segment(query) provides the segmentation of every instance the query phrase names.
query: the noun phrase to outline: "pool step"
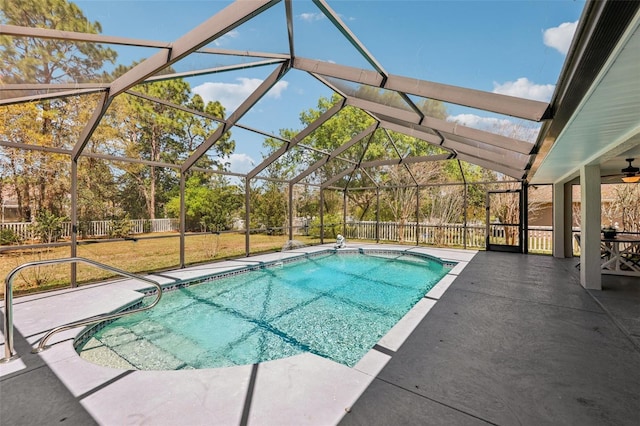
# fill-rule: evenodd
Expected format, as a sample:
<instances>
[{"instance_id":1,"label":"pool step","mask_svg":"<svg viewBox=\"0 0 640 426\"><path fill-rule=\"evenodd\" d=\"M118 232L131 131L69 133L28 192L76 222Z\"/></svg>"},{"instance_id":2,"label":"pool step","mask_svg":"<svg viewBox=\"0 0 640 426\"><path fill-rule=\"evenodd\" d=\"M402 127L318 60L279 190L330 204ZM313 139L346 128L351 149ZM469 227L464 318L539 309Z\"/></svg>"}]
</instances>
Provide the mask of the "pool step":
<instances>
[{"instance_id":1,"label":"pool step","mask_svg":"<svg viewBox=\"0 0 640 426\"><path fill-rule=\"evenodd\" d=\"M211 355L207 351L190 339L181 335L170 329L168 329L157 323L150 320L147 320L131 326L131 330L137 335L143 337L158 347L170 353L177 351L180 353L180 357L187 368L196 368L202 363L201 359Z\"/></svg>"},{"instance_id":2,"label":"pool step","mask_svg":"<svg viewBox=\"0 0 640 426\"><path fill-rule=\"evenodd\" d=\"M83 347L80 353L80 357L92 363L113 368L129 370L137 369L134 365L131 364L110 348L105 345L100 341L93 337L92 337Z\"/></svg>"},{"instance_id":3,"label":"pool step","mask_svg":"<svg viewBox=\"0 0 640 426\"><path fill-rule=\"evenodd\" d=\"M187 364L169 352L156 345L147 339L123 327L117 327L103 333L99 340L94 338L92 343L99 342L102 346L95 346L89 350L87 355L91 358L83 357L94 362L118 368L125 367L143 370L173 370L189 368ZM95 358L100 356L99 361Z\"/></svg>"},{"instance_id":4,"label":"pool step","mask_svg":"<svg viewBox=\"0 0 640 426\"><path fill-rule=\"evenodd\" d=\"M105 331L98 339L94 337L84 347L80 357L101 365L117 368L147 370L172 370L197 368L203 358L211 355L190 340L175 333L150 320L146 320L134 325L130 328L118 327ZM175 349L180 350L182 360L173 353Z\"/></svg>"}]
</instances>

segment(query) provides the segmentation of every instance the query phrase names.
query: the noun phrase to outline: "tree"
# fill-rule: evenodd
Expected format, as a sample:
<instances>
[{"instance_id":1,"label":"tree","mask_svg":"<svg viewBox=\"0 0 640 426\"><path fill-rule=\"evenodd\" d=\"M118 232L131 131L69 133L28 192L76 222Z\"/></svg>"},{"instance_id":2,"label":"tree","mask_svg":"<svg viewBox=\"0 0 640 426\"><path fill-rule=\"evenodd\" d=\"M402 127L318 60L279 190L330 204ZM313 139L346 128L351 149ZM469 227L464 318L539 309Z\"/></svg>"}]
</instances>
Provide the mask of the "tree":
<instances>
[{"instance_id":1,"label":"tree","mask_svg":"<svg viewBox=\"0 0 640 426\"><path fill-rule=\"evenodd\" d=\"M373 123L373 119L362 110L347 106L304 139L304 144L325 152L330 152L352 139L356 135ZM285 160L280 162L280 173L270 175L273 177L285 178L304 170L326 155L319 152L301 149L287 151ZM300 115L300 121L304 128L314 122L337 102L341 100L340 95L333 95L332 99L321 97L318 101L316 108L303 111ZM347 168L350 164L337 159L316 170L310 177L310 181L321 182ZM353 161L359 161L362 156L366 143L361 143L344 152L342 156ZM265 157L280 148L282 142L270 138L265 140L264 145L267 150ZM286 139L292 139L298 132L291 129L282 129L279 134ZM365 158L370 158L374 150L372 150Z\"/></svg>"},{"instance_id":2,"label":"tree","mask_svg":"<svg viewBox=\"0 0 640 426\"><path fill-rule=\"evenodd\" d=\"M215 120L186 112L160 103L129 95L128 100L129 115L123 128L126 145L125 151L128 156L156 162L176 163L190 155L209 135L218 125ZM171 188L177 186L177 176L166 169L135 164L130 164L124 167L127 175L123 177L123 185L127 192L137 194L144 200L146 215L152 219L156 217L158 206L168 201L167 194ZM224 120L224 108L218 101L205 104L199 95L193 95L189 84L183 78L138 85L136 91L202 112ZM235 148L235 142L231 139L231 135L228 131L212 148L217 157L227 157ZM194 166L224 170L226 165L222 162L205 155L196 162ZM136 199L129 198L129 210L136 210Z\"/></svg>"},{"instance_id":3,"label":"tree","mask_svg":"<svg viewBox=\"0 0 640 426\"><path fill-rule=\"evenodd\" d=\"M613 185L613 190L614 198L610 206L609 212L605 210L603 204L603 216L607 218L610 223L617 219L621 220L618 227L622 230L630 232L635 232L640 231L640 185L633 183L631 184L619 184Z\"/></svg>"},{"instance_id":4,"label":"tree","mask_svg":"<svg viewBox=\"0 0 640 426\"><path fill-rule=\"evenodd\" d=\"M310 218L318 215L319 209L319 190L308 185L297 185L293 187L293 194L295 213L300 217Z\"/></svg>"},{"instance_id":5,"label":"tree","mask_svg":"<svg viewBox=\"0 0 640 426\"><path fill-rule=\"evenodd\" d=\"M0 36L0 80L4 83L40 83L45 84L94 81L104 79L106 74L102 69L104 64L115 60L116 52L99 44L63 40ZM14 186L23 219L30 220L37 211L45 209L55 214L62 214L69 186L69 168L62 165L69 158L59 154L2 148L6 161L5 168L9 173ZM80 104L81 96L21 105L12 105L1 109L0 133L4 141L39 145L57 148L73 146L75 133L72 128L80 124L79 114L84 108ZM90 22L76 5L65 0L18 0L4 3L0 13L0 23L21 26L47 28L70 31L81 31L96 34L102 30L98 22Z\"/></svg>"},{"instance_id":6,"label":"tree","mask_svg":"<svg viewBox=\"0 0 640 426\"><path fill-rule=\"evenodd\" d=\"M381 185L394 188L382 191L381 198L384 212L389 214L391 219L404 224L415 213L417 184L425 184L458 173L449 166L440 163L424 162L405 167L387 166L350 173L334 185L355 188L364 186ZM322 151L290 150L285 154L287 160L277 163L278 172L274 177L290 178L326 156L322 152L331 152L346 143L373 123L372 117L362 110L347 106L304 139L303 143ZM356 163L386 158L432 155L443 152L440 148L406 135L379 130L340 154L350 162L335 158L313 172L307 180L317 183L324 182ZM361 84L353 96L400 108L407 108L406 103L393 92ZM347 191L351 211L361 219L373 215L372 203L377 199L374 191ZM320 97L316 108L300 113L300 123L307 127L342 99L335 93L331 98ZM425 99L416 105L426 116L446 119L446 108L442 102ZM342 203L342 196L332 191L325 191L325 214L341 214L339 207ZM279 148L282 142L267 138L264 145L269 151L265 156ZM279 132L283 138L289 139L298 133L290 129L284 129Z\"/></svg>"},{"instance_id":7,"label":"tree","mask_svg":"<svg viewBox=\"0 0 640 426\"><path fill-rule=\"evenodd\" d=\"M258 224L267 228L268 232L280 234L283 232L282 228L286 225L287 219L287 205L286 192L281 190L280 184L272 181L266 181L263 186L259 188L255 202L252 206L254 214Z\"/></svg>"},{"instance_id":8,"label":"tree","mask_svg":"<svg viewBox=\"0 0 640 426\"><path fill-rule=\"evenodd\" d=\"M114 62L117 55L115 51L98 44L63 40L0 36L0 59L0 79L6 83L39 83L88 82L107 75L98 73L105 62ZM46 28L64 31L76 31L93 34L101 33L101 25L97 22L90 22L77 5L66 0L15 0L3 2L3 7L0 11L0 23L5 24L37 28Z\"/></svg>"},{"instance_id":9,"label":"tree","mask_svg":"<svg viewBox=\"0 0 640 426\"><path fill-rule=\"evenodd\" d=\"M201 173L194 173L187 180L185 184L186 226L187 231L221 231L231 229L233 219L243 204L241 190L236 186L230 184L227 179L219 175L205 176ZM178 218L180 212L180 199L178 195L169 200L166 206L168 214Z\"/></svg>"},{"instance_id":10,"label":"tree","mask_svg":"<svg viewBox=\"0 0 640 426\"><path fill-rule=\"evenodd\" d=\"M398 223L399 241L404 241L404 232L406 224L412 216L417 223L419 218L416 215L418 186L444 180L441 177L451 176L451 172L444 167L446 163L427 161L420 163L385 167L381 178L385 185L391 187L384 191L382 199L392 216L392 220ZM389 132L388 136L392 151L391 155L398 157L410 157L434 155L443 152L440 148L420 141L415 138L400 134ZM441 103L433 101L424 101L421 109L429 110L431 114L438 115L438 118L444 118L446 111Z\"/></svg>"},{"instance_id":11,"label":"tree","mask_svg":"<svg viewBox=\"0 0 640 426\"><path fill-rule=\"evenodd\" d=\"M35 221L31 226L34 232L42 243L50 243L58 241L60 239L62 232L62 225L65 218L57 216L46 210L40 210L37 215Z\"/></svg>"},{"instance_id":12,"label":"tree","mask_svg":"<svg viewBox=\"0 0 640 426\"><path fill-rule=\"evenodd\" d=\"M202 143L203 143L212 131L217 127L218 123L214 120L194 114L186 117L185 124L185 131L186 153L190 154ZM221 120L225 119L226 112L224 106L218 101L210 101L205 105L203 100L200 95L196 94L187 102L187 107L204 113L210 116L216 117ZM228 157L235 149L235 142L231 137L231 132L227 132L215 143L214 150L217 155L222 158ZM214 161L210 156L203 156L196 162L196 166L205 168L213 166L221 170L226 170L228 165L219 160Z\"/></svg>"},{"instance_id":13,"label":"tree","mask_svg":"<svg viewBox=\"0 0 640 426\"><path fill-rule=\"evenodd\" d=\"M184 141L186 113L182 111L157 102L153 102L146 99L129 96L130 115L127 128L127 141L130 145L129 152L142 159L154 162L175 162L184 153L185 145ZM156 219L157 186L164 170L153 166L134 165L126 167L129 176L133 178L138 187L138 193L143 196L148 214L149 219ZM177 105L184 105L189 101L190 87L188 83L181 79L175 79L140 85L135 88L144 94L169 101Z\"/></svg>"}]
</instances>

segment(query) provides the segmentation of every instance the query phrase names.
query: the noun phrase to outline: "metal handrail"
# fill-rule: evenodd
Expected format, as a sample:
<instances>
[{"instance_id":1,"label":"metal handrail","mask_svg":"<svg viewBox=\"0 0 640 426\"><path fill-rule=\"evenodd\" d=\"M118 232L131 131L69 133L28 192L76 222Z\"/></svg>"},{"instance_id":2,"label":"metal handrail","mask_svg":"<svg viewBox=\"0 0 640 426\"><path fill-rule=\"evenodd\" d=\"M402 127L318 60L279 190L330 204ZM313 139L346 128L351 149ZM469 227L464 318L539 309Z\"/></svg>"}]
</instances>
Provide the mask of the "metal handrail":
<instances>
[{"instance_id":1,"label":"metal handrail","mask_svg":"<svg viewBox=\"0 0 640 426\"><path fill-rule=\"evenodd\" d=\"M133 310L120 312L111 314L102 314L76 321L60 326L54 328L45 334L40 340L38 347L31 352L38 353L46 349L46 343L51 336L59 332L75 328L80 326L92 324L107 320L118 318L123 316L148 310L157 305L162 296L162 288L160 284L154 280L85 258L77 257L53 259L26 263L15 268L8 274L5 280L5 288L4 301L5 305L4 320L5 350L5 358L1 359L0 363L5 363L20 357L13 351L13 303L12 282L15 275L20 271L27 268L36 266L65 263L74 263L79 262L91 265L117 274L126 277L149 283L157 288L157 297L151 304Z\"/></svg>"}]
</instances>

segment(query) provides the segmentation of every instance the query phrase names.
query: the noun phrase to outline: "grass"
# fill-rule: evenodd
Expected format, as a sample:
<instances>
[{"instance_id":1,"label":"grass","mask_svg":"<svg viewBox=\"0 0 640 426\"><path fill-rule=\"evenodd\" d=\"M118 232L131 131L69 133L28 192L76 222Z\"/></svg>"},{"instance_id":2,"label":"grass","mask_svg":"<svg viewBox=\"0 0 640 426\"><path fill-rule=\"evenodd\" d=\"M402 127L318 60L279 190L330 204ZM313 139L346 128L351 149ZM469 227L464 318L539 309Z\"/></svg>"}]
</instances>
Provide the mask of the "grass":
<instances>
[{"instance_id":1,"label":"grass","mask_svg":"<svg viewBox=\"0 0 640 426\"><path fill-rule=\"evenodd\" d=\"M144 273L178 268L180 263L179 251L180 243L177 233L164 234L165 238L139 239L135 241L121 241L98 244L80 244L77 249L77 256L86 258L134 273ZM185 264L190 265L235 257L245 256L245 235L240 233L226 233L221 235L212 234L187 236L185 240ZM24 269L14 278L13 287L14 294L18 295L66 287L70 286L70 264L36 266ZM6 276L15 268L27 262L70 257L70 247L57 247L57 248L8 251L0 253L0 276L3 282ZM259 234L252 234L250 240L250 254L281 250L288 237L284 235L274 236ZM86 264L77 264L77 280L79 284L90 283L114 277L108 272ZM320 239L296 235L296 239L308 244L318 244ZM4 294L4 286L1 285L0 294Z\"/></svg>"},{"instance_id":2,"label":"grass","mask_svg":"<svg viewBox=\"0 0 640 426\"><path fill-rule=\"evenodd\" d=\"M177 233L154 234L154 238L89 244L85 241L78 246L77 256L86 258L134 273L146 273L179 268L180 264L179 252L180 242ZM221 235L211 234L187 235L185 242L185 265L192 265L236 257L243 257L245 253L245 235L241 233L226 233ZM70 264L36 266L22 270L14 280L13 287L14 295L19 295L61 288L70 287ZM70 257L70 247L7 251L0 253L0 275L2 282L12 269L29 262ZM255 254L272 251L280 251L288 239L287 235L276 235L252 234L250 238L250 253ZM111 273L89 265L77 264L77 283L82 284L91 283L114 277ZM319 238L298 236L294 238L308 244L319 244ZM0 286L0 295L4 295L4 286ZM358 240L362 242L376 242L372 240ZM404 242L410 246L415 242ZM331 238L324 241L331 242Z\"/></svg>"}]
</instances>

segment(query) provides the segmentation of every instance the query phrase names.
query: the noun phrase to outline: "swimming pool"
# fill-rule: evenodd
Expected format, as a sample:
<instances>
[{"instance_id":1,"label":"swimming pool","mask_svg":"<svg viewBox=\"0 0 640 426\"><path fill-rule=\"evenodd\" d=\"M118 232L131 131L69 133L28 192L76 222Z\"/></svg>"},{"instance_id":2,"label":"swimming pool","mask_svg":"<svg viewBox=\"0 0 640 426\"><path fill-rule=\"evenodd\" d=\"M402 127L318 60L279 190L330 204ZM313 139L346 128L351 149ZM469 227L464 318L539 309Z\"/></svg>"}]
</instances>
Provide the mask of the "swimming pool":
<instances>
[{"instance_id":1,"label":"swimming pool","mask_svg":"<svg viewBox=\"0 0 640 426\"><path fill-rule=\"evenodd\" d=\"M107 325L90 336L83 338L78 350L83 358L109 366L148 370L168 370L218 367L253 364L309 352L349 366L354 365L454 266L428 256L397 252L336 252L332 250L301 257L290 263L273 262L255 270L226 273L224 278L214 277L196 285L186 285L164 295L161 303L152 310L122 318Z\"/></svg>"}]
</instances>

